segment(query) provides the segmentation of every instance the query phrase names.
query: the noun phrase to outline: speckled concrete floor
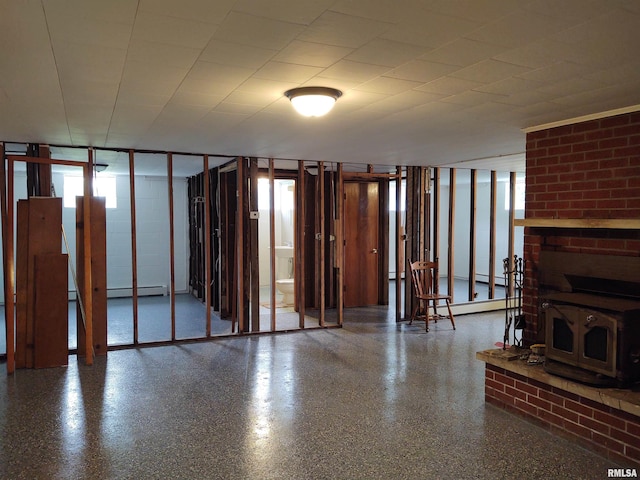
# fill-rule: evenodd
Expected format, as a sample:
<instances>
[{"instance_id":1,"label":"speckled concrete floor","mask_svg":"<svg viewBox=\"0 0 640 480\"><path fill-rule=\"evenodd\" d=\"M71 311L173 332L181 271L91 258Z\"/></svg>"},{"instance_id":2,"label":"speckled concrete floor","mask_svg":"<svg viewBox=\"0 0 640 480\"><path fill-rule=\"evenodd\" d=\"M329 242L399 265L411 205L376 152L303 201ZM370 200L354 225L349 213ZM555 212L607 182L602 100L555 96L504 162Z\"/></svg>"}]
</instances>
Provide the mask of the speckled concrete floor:
<instances>
[{"instance_id":1,"label":"speckled concrete floor","mask_svg":"<svg viewBox=\"0 0 640 480\"><path fill-rule=\"evenodd\" d=\"M386 318L386 311L373 308L349 310L344 328L213 340L205 343L116 351L89 368L72 357L68 368L19 371L7 378L4 364L0 369L0 476L4 479L117 479L121 478L262 479L604 479L612 463L483 402L483 364L474 358L475 352L490 347L502 337L503 313L456 317L457 331L442 321L425 334L423 325L398 325Z\"/></svg>"}]
</instances>

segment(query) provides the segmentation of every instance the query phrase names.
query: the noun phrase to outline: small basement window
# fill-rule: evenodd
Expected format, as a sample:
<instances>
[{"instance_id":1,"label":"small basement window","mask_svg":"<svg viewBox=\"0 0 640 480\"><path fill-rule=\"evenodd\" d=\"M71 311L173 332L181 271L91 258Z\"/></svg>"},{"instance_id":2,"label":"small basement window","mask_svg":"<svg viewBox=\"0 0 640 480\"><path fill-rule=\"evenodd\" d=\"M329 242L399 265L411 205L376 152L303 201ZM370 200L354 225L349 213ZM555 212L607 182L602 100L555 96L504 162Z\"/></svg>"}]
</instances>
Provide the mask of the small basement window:
<instances>
[{"instance_id":1,"label":"small basement window","mask_svg":"<svg viewBox=\"0 0 640 480\"><path fill-rule=\"evenodd\" d=\"M106 197L106 208L117 208L116 183L116 178L112 176L98 176L93 179L94 195L98 197ZM76 197L84 195L84 178L80 176L70 176L64 175L64 185L63 204L65 208L76 208Z\"/></svg>"}]
</instances>

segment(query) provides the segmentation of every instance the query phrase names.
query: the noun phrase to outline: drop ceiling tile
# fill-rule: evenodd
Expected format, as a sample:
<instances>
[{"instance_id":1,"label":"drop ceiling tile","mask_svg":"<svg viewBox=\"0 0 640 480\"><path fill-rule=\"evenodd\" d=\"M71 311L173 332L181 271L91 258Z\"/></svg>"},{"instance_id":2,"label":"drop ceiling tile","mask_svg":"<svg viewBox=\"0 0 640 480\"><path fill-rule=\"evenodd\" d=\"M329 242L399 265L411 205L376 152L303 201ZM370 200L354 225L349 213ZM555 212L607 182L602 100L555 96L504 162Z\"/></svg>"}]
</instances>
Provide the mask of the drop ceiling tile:
<instances>
[{"instance_id":1,"label":"drop ceiling tile","mask_svg":"<svg viewBox=\"0 0 640 480\"><path fill-rule=\"evenodd\" d=\"M340 60L353 51L351 48L341 47L309 42L295 40L273 57L273 61L318 67L328 67Z\"/></svg>"},{"instance_id":2,"label":"drop ceiling tile","mask_svg":"<svg viewBox=\"0 0 640 480\"><path fill-rule=\"evenodd\" d=\"M423 54L419 59L435 62L464 67L492 57L506 50L506 47L477 41L464 38L459 38L447 44Z\"/></svg>"},{"instance_id":3,"label":"drop ceiling tile","mask_svg":"<svg viewBox=\"0 0 640 480\"><path fill-rule=\"evenodd\" d=\"M346 57L348 60L363 63L383 66L391 68L397 67L416 58L425 52L425 47L397 42L387 39L377 38L362 46Z\"/></svg>"},{"instance_id":4,"label":"drop ceiling tile","mask_svg":"<svg viewBox=\"0 0 640 480\"><path fill-rule=\"evenodd\" d=\"M263 0L235 0L233 7L234 11L241 12L261 17L267 18L304 25L309 25L335 2L332 0L319 0L311 2L301 2L298 0L270 0L266 2Z\"/></svg>"},{"instance_id":5,"label":"drop ceiling tile","mask_svg":"<svg viewBox=\"0 0 640 480\"><path fill-rule=\"evenodd\" d=\"M587 72L587 67L568 62L560 61L544 67L517 74L518 77L523 79L537 81L543 83L552 83L556 82L577 76L581 76Z\"/></svg>"},{"instance_id":6,"label":"drop ceiling tile","mask_svg":"<svg viewBox=\"0 0 640 480\"><path fill-rule=\"evenodd\" d=\"M342 60L330 67L322 71L322 76L324 77L356 82L365 82L381 75L390 70L386 67L376 65L368 64L346 60Z\"/></svg>"},{"instance_id":7,"label":"drop ceiling tile","mask_svg":"<svg viewBox=\"0 0 640 480\"><path fill-rule=\"evenodd\" d=\"M447 76L427 83L426 84L416 88L418 90L436 94L453 95L461 93L470 90L476 89L484 85L483 83L466 80L449 76Z\"/></svg>"},{"instance_id":8,"label":"drop ceiling tile","mask_svg":"<svg viewBox=\"0 0 640 480\"><path fill-rule=\"evenodd\" d=\"M458 70L450 75L454 77L484 83L489 83L501 80L512 76L519 75L519 76L530 71L528 68L494 60L488 59L468 67Z\"/></svg>"},{"instance_id":9,"label":"drop ceiling tile","mask_svg":"<svg viewBox=\"0 0 640 480\"><path fill-rule=\"evenodd\" d=\"M224 103L239 105L247 105L256 106L262 108L272 103L280 98L284 92L279 89L275 90L268 90L266 89L260 92L251 92L235 90L225 98Z\"/></svg>"},{"instance_id":10,"label":"drop ceiling tile","mask_svg":"<svg viewBox=\"0 0 640 480\"><path fill-rule=\"evenodd\" d=\"M206 46L214 33L217 27L213 25L198 21L172 17L143 12L139 12L136 17L136 21L131 37L132 41L142 41L171 44L184 47L201 49Z\"/></svg>"},{"instance_id":11,"label":"drop ceiling tile","mask_svg":"<svg viewBox=\"0 0 640 480\"><path fill-rule=\"evenodd\" d=\"M232 66L257 69L263 65L279 52L274 49L263 48L255 46L229 42L217 39L212 39L204 50L203 50L199 59L204 61Z\"/></svg>"},{"instance_id":12,"label":"drop ceiling tile","mask_svg":"<svg viewBox=\"0 0 640 480\"><path fill-rule=\"evenodd\" d=\"M269 19L232 11L227 17L214 34L214 39L218 40L246 45L250 45L262 48L279 50L286 46L303 30L303 26L297 24Z\"/></svg>"},{"instance_id":13,"label":"drop ceiling tile","mask_svg":"<svg viewBox=\"0 0 640 480\"><path fill-rule=\"evenodd\" d=\"M97 82L120 82L127 52L126 50L102 45L93 46L80 43L59 42L54 49L58 71L60 78L70 80L77 84L82 81Z\"/></svg>"},{"instance_id":14,"label":"drop ceiling tile","mask_svg":"<svg viewBox=\"0 0 640 480\"><path fill-rule=\"evenodd\" d=\"M253 73L252 69L237 67L206 62L198 61L189 72L181 86L187 90L196 91L213 94L230 91L234 89L241 84Z\"/></svg>"},{"instance_id":15,"label":"drop ceiling tile","mask_svg":"<svg viewBox=\"0 0 640 480\"><path fill-rule=\"evenodd\" d=\"M554 63L558 61L568 59L567 57L571 49L565 44L550 37L543 39L518 48L510 49L493 57L496 60L517 65L525 66L531 68L540 68Z\"/></svg>"},{"instance_id":16,"label":"drop ceiling tile","mask_svg":"<svg viewBox=\"0 0 640 480\"><path fill-rule=\"evenodd\" d=\"M475 87L474 90L483 92L507 95L523 92L532 91L541 86L541 83L533 80L528 80L516 77L511 77L499 81Z\"/></svg>"},{"instance_id":17,"label":"drop ceiling tile","mask_svg":"<svg viewBox=\"0 0 640 480\"><path fill-rule=\"evenodd\" d=\"M380 37L398 42L427 47L436 48L465 35L477 28L479 23L457 17L441 15L436 13L428 12L424 12L404 20L394 25L385 32Z\"/></svg>"},{"instance_id":18,"label":"drop ceiling tile","mask_svg":"<svg viewBox=\"0 0 640 480\"><path fill-rule=\"evenodd\" d=\"M271 61L254 73L254 77L288 82L303 83L322 71L322 68L303 65L297 65L293 64Z\"/></svg>"},{"instance_id":19,"label":"drop ceiling tile","mask_svg":"<svg viewBox=\"0 0 640 480\"><path fill-rule=\"evenodd\" d=\"M386 23L331 11L326 11L309 26L302 31L298 37L299 40L337 46L352 48L358 48L384 33L391 25Z\"/></svg>"},{"instance_id":20,"label":"drop ceiling tile","mask_svg":"<svg viewBox=\"0 0 640 480\"><path fill-rule=\"evenodd\" d=\"M468 38L486 43L490 43L510 48L519 47L540 39L546 36L560 31L568 27L565 20L523 11L517 11L496 21L486 24L465 36Z\"/></svg>"},{"instance_id":21,"label":"drop ceiling tile","mask_svg":"<svg viewBox=\"0 0 640 480\"><path fill-rule=\"evenodd\" d=\"M386 77L380 77L362 84L356 90L364 91L365 92L378 93L390 95L394 95L416 87L420 86L422 82L417 82L397 79Z\"/></svg>"},{"instance_id":22,"label":"drop ceiling tile","mask_svg":"<svg viewBox=\"0 0 640 480\"><path fill-rule=\"evenodd\" d=\"M391 2L387 0L339 0L331 5L331 10L343 14L386 22L396 23L412 15L414 11L412 7L415 7L418 2L414 1L403 0L403 2Z\"/></svg>"},{"instance_id":23,"label":"drop ceiling tile","mask_svg":"<svg viewBox=\"0 0 640 480\"><path fill-rule=\"evenodd\" d=\"M184 79L188 71L187 69L165 66L160 64L150 65L150 64L127 61L125 66L121 84L121 89L138 91L147 91L151 93L162 94L172 93Z\"/></svg>"},{"instance_id":24,"label":"drop ceiling tile","mask_svg":"<svg viewBox=\"0 0 640 480\"><path fill-rule=\"evenodd\" d=\"M234 3L234 0L217 0L213 1L201 0L181 0L177 2L173 0L140 0L138 11L142 12L165 16L216 24L221 23L230 11Z\"/></svg>"},{"instance_id":25,"label":"drop ceiling tile","mask_svg":"<svg viewBox=\"0 0 640 480\"><path fill-rule=\"evenodd\" d=\"M84 0L64 0L66 1L43 2L43 8L48 16L55 14L78 20L84 19L97 20L102 22L117 23L124 23L133 24L138 4L129 0L110 0L106 2L88 2Z\"/></svg>"},{"instance_id":26,"label":"drop ceiling tile","mask_svg":"<svg viewBox=\"0 0 640 480\"><path fill-rule=\"evenodd\" d=\"M384 110L390 113L394 113L413 108L442 99L443 95L434 94L430 93L413 90L409 90L386 98L370 104L371 108L377 110Z\"/></svg>"},{"instance_id":27,"label":"drop ceiling tile","mask_svg":"<svg viewBox=\"0 0 640 480\"><path fill-rule=\"evenodd\" d=\"M388 77L424 83L432 81L445 76L452 72L458 70L458 67L445 64L418 60L407 63L389 72L385 73L384 77Z\"/></svg>"},{"instance_id":28,"label":"drop ceiling tile","mask_svg":"<svg viewBox=\"0 0 640 480\"><path fill-rule=\"evenodd\" d=\"M185 68L190 68L198 58L201 51L200 49L143 40L136 40L131 42L127 54L127 59L133 62L156 64L162 64L170 67Z\"/></svg>"},{"instance_id":29,"label":"drop ceiling tile","mask_svg":"<svg viewBox=\"0 0 640 480\"><path fill-rule=\"evenodd\" d=\"M88 45L103 45L121 49L126 49L128 45L131 35L133 23L108 22L100 19L80 18L69 17L59 10L47 11L47 20L48 30L54 47L59 42L80 43Z\"/></svg>"},{"instance_id":30,"label":"drop ceiling tile","mask_svg":"<svg viewBox=\"0 0 640 480\"><path fill-rule=\"evenodd\" d=\"M465 92L455 95L447 97L441 100L442 102L468 106L474 106L489 102L493 102L502 100L506 97L503 95L498 95L484 92L474 91L465 91Z\"/></svg>"},{"instance_id":31,"label":"drop ceiling tile","mask_svg":"<svg viewBox=\"0 0 640 480\"><path fill-rule=\"evenodd\" d=\"M174 103L182 105L189 105L198 107L201 106L211 109L226 97L226 95L215 95L202 93L200 92L188 91L184 89L178 89L170 98L171 103Z\"/></svg>"},{"instance_id":32,"label":"drop ceiling tile","mask_svg":"<svg viewBox=\"0 0 640 480\"><path fill-rule=\"evenodd\" d=\"M577 23L581 23L598 16L606 12L608 8L605 2L598 0L564 0L560 2L553 0L535 0L528 3L522 7L525 11L558 18L563 18Z\"/></svg>"},{"instance_id":33,"label":"drop ceiling tile","mask_svg":"<svg viewBox=\"0 0 640 480\"><path fill-rule=\"evenodd\" d=\"M220 112L233 114L252 115L260 111L263 107L258 105L244 104L240 104L224 101L217 105L214 109L215 111Z\"/></svg>"}]
</instances>

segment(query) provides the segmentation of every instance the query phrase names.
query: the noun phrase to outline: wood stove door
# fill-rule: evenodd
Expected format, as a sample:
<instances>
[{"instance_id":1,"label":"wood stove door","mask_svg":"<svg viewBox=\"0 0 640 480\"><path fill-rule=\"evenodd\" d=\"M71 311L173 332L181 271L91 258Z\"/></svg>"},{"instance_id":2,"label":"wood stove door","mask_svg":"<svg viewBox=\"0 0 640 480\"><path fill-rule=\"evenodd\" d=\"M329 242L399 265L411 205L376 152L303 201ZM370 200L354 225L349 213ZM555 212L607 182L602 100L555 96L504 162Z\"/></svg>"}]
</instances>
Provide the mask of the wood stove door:
<instances>
[{"instance_id":1,"label":"wood stove door","mask_svg":"<svg viewBox=\"0 0 640 480\"><path fill-rule=\"evenodd\" d=\"M546 332L546 356L551 359L575 366L579 366L579 328L580 308L572 305L560 305L546 304L542 306L545 310Z\"/></svg>"},{"instance_id":2,"label":"wood stove door","mask_svg":"<svg viewBox=\"0 0 640 480\"><path fill-rule=\"evenodd\" d=\"M617 341L617 321L615 317L606 314L598 311L587 309L581 309L578 320L580 333L579 356L580 366L589 370L604 374L610 376L615 376L617 367L616 363Z\"/></svg>"}]
</instances>

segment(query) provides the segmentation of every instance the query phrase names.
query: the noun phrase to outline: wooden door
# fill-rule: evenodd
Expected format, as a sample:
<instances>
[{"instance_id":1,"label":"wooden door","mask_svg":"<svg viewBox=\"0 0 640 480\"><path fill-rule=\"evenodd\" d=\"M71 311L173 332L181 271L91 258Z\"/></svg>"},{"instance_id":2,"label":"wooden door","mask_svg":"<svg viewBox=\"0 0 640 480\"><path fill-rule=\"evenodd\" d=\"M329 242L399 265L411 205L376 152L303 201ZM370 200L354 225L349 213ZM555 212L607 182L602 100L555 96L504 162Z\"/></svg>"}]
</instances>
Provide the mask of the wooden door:
<instances>
[{"instance_id":1,"label":"wooden door","mask_svg":"<svg viewBox=\"0 0 640 480\"><path fill-rule=\"evenodd\" d=\"M344 205L345 239L344 298L344 306L349 307L379 304L379 263L380 259L379 250L379 186L377 182L345 182L344 187L345 200Z\"/></svg>"}]
</instances>

